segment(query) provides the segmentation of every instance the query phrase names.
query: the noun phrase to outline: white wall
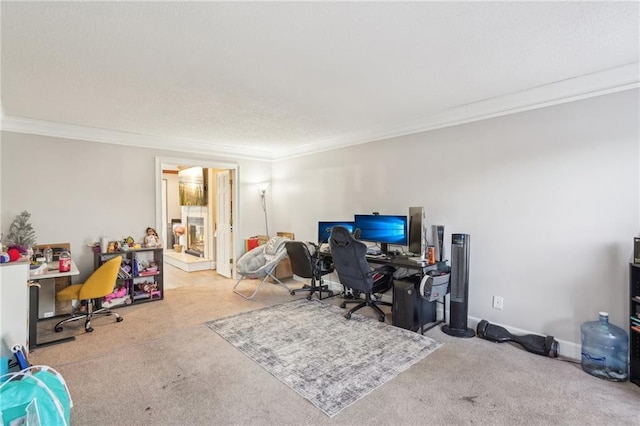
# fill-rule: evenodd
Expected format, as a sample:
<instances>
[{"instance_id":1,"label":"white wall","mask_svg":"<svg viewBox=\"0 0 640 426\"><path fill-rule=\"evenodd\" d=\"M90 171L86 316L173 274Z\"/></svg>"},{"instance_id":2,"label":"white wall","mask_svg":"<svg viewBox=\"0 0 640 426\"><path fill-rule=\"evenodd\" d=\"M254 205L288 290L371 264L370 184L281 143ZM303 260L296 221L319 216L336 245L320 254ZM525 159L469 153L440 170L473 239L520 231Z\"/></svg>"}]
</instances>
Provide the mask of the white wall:
<instances>
[{"instance_id":1,"label":"white wall","mask_svg":"<svg viewBox=\"0 0 640 426\"><path fill-rule=\"evenodd\" d=\"M2 161L2 143L3 135L1 131L0 133L0 224L4 223L3 222L3 218L2 199L2 167L1 169ZM5 228L0 228L0 235L4 229ZM0 237L0 246L2 246L2 240Z\"/></svg>"},{"instance_id":2,"label":"white wall","mask_svg":"<svg viewBox=\"0 0 640 426\"><path fill-rule=\"evenodd\" d=\"M97 240L103 233L113 238L125 238L130 235L137 240L143 237L146 226L156 227L155 172L155 156L194 158L194 154L172 152L50 137L2 132L1 180L2 231L6 232L15 215L25 209L31 213L31 221L39 243L70 242L73 256L81 272L78 282L93 272L93 255L87 244ZM267 162L198 156L199 160L209 160L238 164L240 199L237 204L240 222L235 228L243 238L258 234L264 226L260 203L254 183L271 179L271 164ZM235 252L238 257L243 251L241 243Z\"/></svg>"},{"instance_id":3,"label":"white wall","mask_svg":"<svg viewBox=\"0 0 640 426\"><path fill-rule=\"evenodd\" d=\"M579 326L583 321L596 319L598 311L609 311L612 322L625 327L628 308L628 263L631 259L632 239L640 231L638 89L621 93L439 130L360 145L274 163L272 192L274 208L272 218L276 228L294 231L298 239L316 241L317 220L349 220L355 213L408 214L409 206L425 206L428 223L446 225L445 254L450 254L451 232L471 234L469 316L532 332L553 335L562 340L580 343ZM491 307L492 295L504 297L504 309L500 311Z\"/></svg>"},{"instance_id":4,"label":"white wall","mask_svg":"<svg viewBox=\"0 0 640 426\"><path fill-rule=\"evenodd\" d=\"M529 112L277 162L237 161L240 199L233 202L240 219L233 229L243 238L263 233L264 219L256 184L272 180L267 195L269 229L295 232L297 239L315 241L317 221L350 219L355 213L407 214L409 206L425 206L429 223L446 225L446 255L449 251L451 232L471 233L470 288L469 316L579 343L579 323L594 319L600 310L610 311L612 322L625 327L628 308L628 263L631 259L632 239L640 231L640 214L638 90L634 90ZM154 162L156 156L181 157L178 153L4 132L0 149L0 201L3 232L17 213L28 209L40 243L70 241L83 278L93 269L91 252L85 245L105 233L114 237L141 237L146 227L155 225L155 185ZM492 295L504 296L504 311L491 308ZM230 159L212 158L224 162Z\"/></svg>"}]
</instances>

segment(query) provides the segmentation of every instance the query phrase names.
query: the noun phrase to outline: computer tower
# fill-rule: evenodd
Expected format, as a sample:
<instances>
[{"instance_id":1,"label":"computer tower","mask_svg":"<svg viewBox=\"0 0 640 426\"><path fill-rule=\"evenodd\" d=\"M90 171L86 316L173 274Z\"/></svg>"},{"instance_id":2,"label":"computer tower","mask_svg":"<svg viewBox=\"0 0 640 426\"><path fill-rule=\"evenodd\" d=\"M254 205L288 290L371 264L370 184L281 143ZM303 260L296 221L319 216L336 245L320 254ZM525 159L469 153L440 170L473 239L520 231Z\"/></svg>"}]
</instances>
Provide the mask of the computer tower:
<instances>
[{"instance_id":1,"label":"computer tower","mask_svg":"<svg viewBox=\"0 0 640 426\"><path fill-rule=\"evenodd\" d=\"M467 327L468 317L468 298L469 276L470 234L452 234L451 263L450 286L450 291L449 324L442 326L442 331L450 335L457 337L472 337L476 334L473 330Z\"/></svg>"},{"instance_id":2,"label":"computer tower","mask_svg":"<svg viewBox=\"0 0 640 426\"><path fill-rule=\"evenodd\" d=\"M430 302L426 299L419 297L418 288L420 281L420 276L412 276L394 281L392 316L392 324L398 327L414 331L418 330L421 326L436 321L436 302Z\"/></svg>"}]
</instances>

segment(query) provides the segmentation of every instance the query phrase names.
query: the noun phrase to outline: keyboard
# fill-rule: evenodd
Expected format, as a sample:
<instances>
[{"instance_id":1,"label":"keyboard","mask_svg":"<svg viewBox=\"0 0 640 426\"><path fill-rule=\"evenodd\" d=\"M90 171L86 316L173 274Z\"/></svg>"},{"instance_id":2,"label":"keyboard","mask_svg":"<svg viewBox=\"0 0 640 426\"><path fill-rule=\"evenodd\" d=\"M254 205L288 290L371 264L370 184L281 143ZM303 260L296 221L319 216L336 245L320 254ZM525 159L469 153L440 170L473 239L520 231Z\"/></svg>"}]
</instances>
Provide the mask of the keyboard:
<instances>
[{"instance_id":1,"label":"keyboard","mask_svg":"<svg viewBox=\"0 0 640 426\"><path fill-rule=\"evenodd\" d=\"M388 257L387 255L383 254L366 254L366 256L365 257L369 259L387 259Z\"/></svg>"}]
</instances>

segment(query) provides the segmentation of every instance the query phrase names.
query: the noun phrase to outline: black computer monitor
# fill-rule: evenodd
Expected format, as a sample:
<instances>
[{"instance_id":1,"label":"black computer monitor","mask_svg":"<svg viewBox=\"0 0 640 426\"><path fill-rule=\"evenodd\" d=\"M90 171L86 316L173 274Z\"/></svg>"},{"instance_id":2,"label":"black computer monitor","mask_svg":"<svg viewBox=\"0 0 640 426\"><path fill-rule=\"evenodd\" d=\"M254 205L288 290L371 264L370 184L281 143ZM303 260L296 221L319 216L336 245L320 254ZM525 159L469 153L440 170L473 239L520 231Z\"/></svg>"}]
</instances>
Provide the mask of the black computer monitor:
<instances>
[{"instance_id":1,"label":"black computer monitor","mask_svg":"<svg viewBox=\"0 0 640 426\"><path fill-rule=\"evenodd\" d=\"M408 221L406 216L396 215L375 215L355 215L355 220L354 227L360 231L359 239L368 242L380 243L382 253L387 253L388 244L401 245L406 247L408 239L407 225Z\"/></svg>"},{"instance_id":2,"label":"black computer monitor","mask_svg":"<svg viewBox=\"0 0 640 426\"><path fill-rule=\"evenodd\" d=\"M318 244L328 243L331 232L332 227L337 225L345 227L352 234L354 230L354 221L319 221L318 224Z\"/></svg>"}]
</instances>

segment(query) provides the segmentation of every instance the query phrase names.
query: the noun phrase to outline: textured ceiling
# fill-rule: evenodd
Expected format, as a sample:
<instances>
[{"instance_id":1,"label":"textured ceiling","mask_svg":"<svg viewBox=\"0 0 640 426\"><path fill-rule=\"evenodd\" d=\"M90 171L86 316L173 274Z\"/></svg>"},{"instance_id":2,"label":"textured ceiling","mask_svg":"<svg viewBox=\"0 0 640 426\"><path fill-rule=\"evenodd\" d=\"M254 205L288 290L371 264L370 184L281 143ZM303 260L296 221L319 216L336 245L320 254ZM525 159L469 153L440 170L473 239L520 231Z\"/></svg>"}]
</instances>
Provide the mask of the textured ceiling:
<instances>
[{"instance_id":1,"label":"textured ceiling","mask_svg":"<svg viewBox=\"0 0 640 426\"><path fill-rule=\"evenodd\" d=\"M636 2L336 2L1 2L3 129L78 135L93 139L273 159L423 130L588 95L638 87L640 3Z\"/></svg>"}]
</instances>

